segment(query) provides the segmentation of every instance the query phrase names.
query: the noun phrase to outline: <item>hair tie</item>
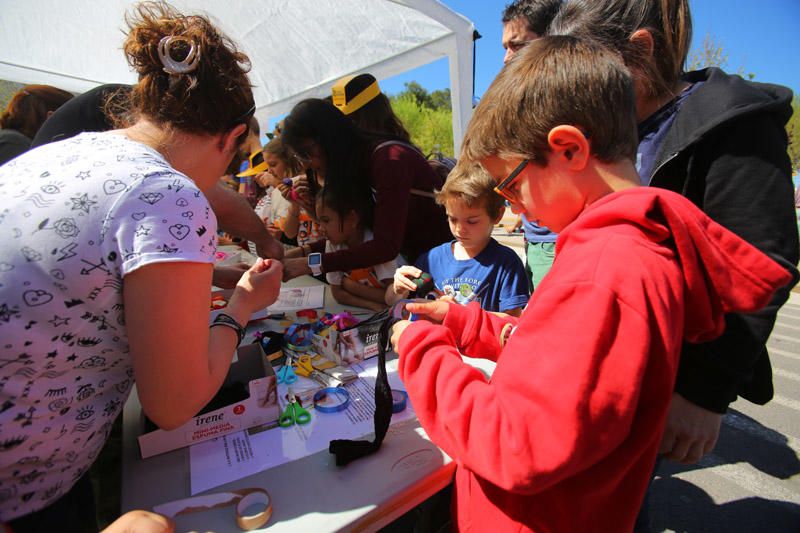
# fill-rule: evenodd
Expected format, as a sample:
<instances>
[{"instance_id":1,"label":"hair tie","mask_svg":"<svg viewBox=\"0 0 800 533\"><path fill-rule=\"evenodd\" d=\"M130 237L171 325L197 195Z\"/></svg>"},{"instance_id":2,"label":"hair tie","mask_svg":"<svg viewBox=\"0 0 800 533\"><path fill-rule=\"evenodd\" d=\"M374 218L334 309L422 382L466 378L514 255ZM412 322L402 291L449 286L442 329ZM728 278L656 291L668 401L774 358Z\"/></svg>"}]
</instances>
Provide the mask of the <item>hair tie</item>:
<instances>
[{"instance_id":1,"label":"hair tie","mask_svg":"<svg viewBox=\"0 0 800 533\"><path fill-rule=\"evenodd\" d=\"M165 36L160 41L157 48L159 58L163 66L163 71L171 76L193 72L198 67L200 56L200 52L199 48L194 41L188 38L179 36ZM178 42L186 42L189 46L189 51L184 59L179 61L175 59L171 56L171 46Z\"/></svg>"}]
</instances>

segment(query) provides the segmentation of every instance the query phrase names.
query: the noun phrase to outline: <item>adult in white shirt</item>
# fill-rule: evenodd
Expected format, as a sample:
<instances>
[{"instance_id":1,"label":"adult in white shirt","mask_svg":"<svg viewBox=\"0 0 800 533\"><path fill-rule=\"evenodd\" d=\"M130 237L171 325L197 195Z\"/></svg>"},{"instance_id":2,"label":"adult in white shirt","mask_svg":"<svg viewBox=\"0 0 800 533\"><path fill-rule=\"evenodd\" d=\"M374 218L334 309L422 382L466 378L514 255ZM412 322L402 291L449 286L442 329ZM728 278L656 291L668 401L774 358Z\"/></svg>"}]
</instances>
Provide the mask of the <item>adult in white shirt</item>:
<instances>
[{"instance_id":1,"label":"adult in white shirt","mask_svg":"<svg viewBox=\"0 0 800 533\"><path fill-rule=\"evenodd\" d=\"M135 122L125 129L101 133L86 133L30 151L0 169L0 434L0 521L9 523L14 531L92 530L91 487L85 474L101 448L135 380L144 413L161 428L174 429L195 415L214 395L223 382L244 325L252 312L276 300L282 275L281 263L261 259L241 278L225 311L227 317L209 327L209 298L218 222L203 193L214 187L246 134L255 105L246 72L247 58L204 17L185 17L165 6L143 4L132 15L124 52L140 77L130 96Z\"/></svg>"}]
</instances>

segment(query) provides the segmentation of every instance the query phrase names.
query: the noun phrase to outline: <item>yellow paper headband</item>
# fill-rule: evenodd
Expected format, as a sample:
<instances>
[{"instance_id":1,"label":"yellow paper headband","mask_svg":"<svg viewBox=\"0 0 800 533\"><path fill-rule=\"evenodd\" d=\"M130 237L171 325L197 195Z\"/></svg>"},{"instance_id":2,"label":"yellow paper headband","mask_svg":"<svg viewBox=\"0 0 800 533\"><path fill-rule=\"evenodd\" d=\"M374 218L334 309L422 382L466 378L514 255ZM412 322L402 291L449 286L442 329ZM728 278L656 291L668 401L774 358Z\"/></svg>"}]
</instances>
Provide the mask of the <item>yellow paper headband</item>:
<instances>
[{"instance_id":1,"label":"yellow paper headband","mask_svg":"<svg viewBox=\"0 0 800 533\"><path fill-rule=\"evenodd\" d=\"M345 86L356 76L349 76L338 81L332 88L332 99L333 103L343 114L348 115L358 110L380 94L380 89L377 80L365 88L358 94L348 102L346 98Z\"/></svg>"},{"instance_id":2,"label":"yellow paper headband","mask_svg":"<svg viewBox=\"0 0 800 533\"><path fill-rule=\"evenodd\" d=\"M267 171L269 167L265 160L262 150L260 149L251 154L248 159L249 161L248 168L244 171L237 174L237 177L253 176L260 173Z\"/></svg>"}]
</instances>

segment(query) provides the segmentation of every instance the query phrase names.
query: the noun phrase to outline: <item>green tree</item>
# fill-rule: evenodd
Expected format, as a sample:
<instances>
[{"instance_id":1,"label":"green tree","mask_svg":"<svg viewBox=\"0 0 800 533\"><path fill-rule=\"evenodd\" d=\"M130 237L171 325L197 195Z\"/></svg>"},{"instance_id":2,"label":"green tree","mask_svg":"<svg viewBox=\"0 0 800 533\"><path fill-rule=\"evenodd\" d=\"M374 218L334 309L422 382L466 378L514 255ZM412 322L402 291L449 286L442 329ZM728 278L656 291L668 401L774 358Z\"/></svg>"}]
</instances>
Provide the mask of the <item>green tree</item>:
<instances>
[{"instance_id":1,"label":"green tree","mask_svg":"<svg viewBox=\"0 0 800 533\"><path fill-rule=\"evenodd\" d=\"M0 80L0 111L4 110L14 93L18 91L23 85L21 84L4 80Z\"/></svg>"},{"instance_id":2,"label":"green tree","mask_svg":"<svg viewBox=\"0 0 800 533\"><path fill-rule=\"evenodd\" d=\"M728 60L728 56L724 51L721 45L717 43L710 34L706 34L699 49L691 51L687 59L687 70L692 71L710 67L715 67L724 68L727 64Z\"/></svg>"},{"instance_id":3,"label":"green tree","mask_svg":"<svg viewBox=\"0 0 800 533\"><path fill-rule=\"evenodd\" d=\"M796 93L792 102L793 114L786 126L789 141L788 152L794 174L800 173L800 97Z\"/></svg>"},{"instance_id":4,"label":"green tree","mask_svg":"<svg viewBox=\"0 0 800 533\"><path fill-rule=\"evenodd\" d=\"M408 97L414 100L418 106L428 108L433 108L433 105L430 93L416 81L411 81L404 84L405 89L397 95L397 98L402 99Z\"/></svg>"},{"instance_id":5,"label":"green tree","mask_svg":"<svg viewBox=\"0 0 800 533\"><path fill-rule=\"evenodd\" d=\"M412 97L419 106L435 110L444 109L451 109L451 98L450 89L447 88L430 92L415 81L404 83L405 89L396 96L398 98L403 98L407 96Z\"/></svg>"},{"instance_id":6,"label":"green tree","mask_svg":"<svg viewBox=\"0 0 800 533\"><path fill-rule=\"evenodd\" d=\"M436 151L441 151L444 155L452 156L454 149L452 126L452 113L450 107L436 109L430 106L421 104L414 94L408 91L404 91L399 94L390 98L393 109L411 135L411 141L416 145L426 154Z\"/></svg>"},{"instance_id":7,"label":"green tree","mask_svg":"<svg viewBox=\"0 0 800 533\"><path fill-rule=\"evenodd\" d=\"M451 96L449 87L441 90L436 90L431 93L431 102L434 109L442 109L451 110Z\"/></svg>"},{"instance_id":8,"label":"green tree","mask_svg":"<svg viewBox=\"0 0 800 533\"><path fill-rule=\"evenodd\" d=\"M700 48L692 51L687 58L687 71L697 70L709 67L717 67L723 69L728 65L728 54L724 52L723 43L718 43L710 34L706 34ZM737 70L737 74L749 80L755 79L755 73L746 73L744 66L740 66Z\"/></svg>"}]
</instances>

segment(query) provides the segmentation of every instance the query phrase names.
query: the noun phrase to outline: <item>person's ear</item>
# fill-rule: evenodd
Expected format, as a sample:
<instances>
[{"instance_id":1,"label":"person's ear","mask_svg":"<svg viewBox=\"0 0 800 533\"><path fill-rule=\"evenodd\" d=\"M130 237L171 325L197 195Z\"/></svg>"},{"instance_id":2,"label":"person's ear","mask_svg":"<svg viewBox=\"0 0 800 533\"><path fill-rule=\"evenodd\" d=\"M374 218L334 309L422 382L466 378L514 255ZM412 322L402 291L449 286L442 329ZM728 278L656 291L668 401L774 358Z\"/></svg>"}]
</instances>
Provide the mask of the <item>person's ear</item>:
<instances>
[{"instance_id":1,"label":"person's ear","mask_svg":"<svg viewBox=\"0 0 800 533\"><path fill-rule=\"evenodd\" d=\"M646 29L639 29L634 32L628 40L636 47L644 51L648 58L652 58L654 53L654 39L650 31Z\"/></svg>"},{"instance_id":2,"label":"person's ear","mask_svg":"<svg viewBox=\"0 0 800 533\"><path fill-rule=\"evenodd\" d=\"M493 221L493 225L494 225L498 224L501 220L504 214L506 209L504 205L502 205L498 211L498 213L496 217L495 217Z\"/></svg>"},{"instance_id":3,"label":"person's ear","mask_svg":"<svg viewBox=\"0 0 800 533\"><path fill-rule=\"evenodd\" d=\"M248 127L244 124L237 124L234 128L222 134L221 144L220 148L226 153L233 154L239 149L239 138L246 129Z\"/></svg>"},{"instance_id":4,"label":"person's ear","mask_svg":"<svg viewBox=\"0 0 800 533\"><path fill-rule=\"evenodd\" d=\"M559 125L550 130L548 137L548 143L552 153L549 160L561 159L563 163L573 170L582 170L586 165L589 159L590 153L590 144L587 138L579 128L571 125Z\"/></svg>"},{"instance_id":5,"label":"person's ear","mask_svg":"<svg viewBox=\"0 0 800 533\"><path fill-rule=\"evenodd\" d=\"M351 228L357 228L360 222L360 218L358 214L355 210L351 209L347 213L344 220L346 225Z\"/></svg>"}]
</instances>

